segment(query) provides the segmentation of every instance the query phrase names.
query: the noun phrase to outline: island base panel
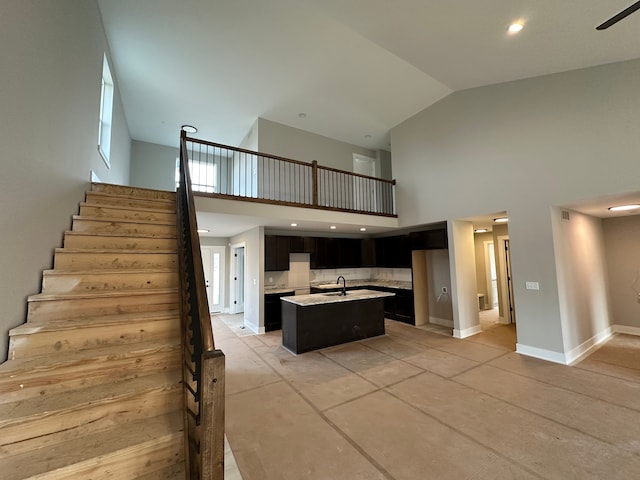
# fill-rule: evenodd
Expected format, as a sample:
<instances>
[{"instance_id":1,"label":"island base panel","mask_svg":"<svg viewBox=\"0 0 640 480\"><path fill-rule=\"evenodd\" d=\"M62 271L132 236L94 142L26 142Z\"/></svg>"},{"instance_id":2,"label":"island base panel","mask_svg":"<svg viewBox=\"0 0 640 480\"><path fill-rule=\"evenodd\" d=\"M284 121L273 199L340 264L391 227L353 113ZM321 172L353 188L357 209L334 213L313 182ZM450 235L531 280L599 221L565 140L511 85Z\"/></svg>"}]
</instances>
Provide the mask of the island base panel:
<instances>
[{"instance_id":1,"label":"island base panel","mask_svg":"<svg viewBox=\"0 0 640 480\"><path fill-rule=\"evenodd\" d=\"M308 306L301 306L282 301L282 342L284 347L296 354L385 334L384 321L384 310L382 297L356 301L331 303Z\"/></svg>"}]
</instances>

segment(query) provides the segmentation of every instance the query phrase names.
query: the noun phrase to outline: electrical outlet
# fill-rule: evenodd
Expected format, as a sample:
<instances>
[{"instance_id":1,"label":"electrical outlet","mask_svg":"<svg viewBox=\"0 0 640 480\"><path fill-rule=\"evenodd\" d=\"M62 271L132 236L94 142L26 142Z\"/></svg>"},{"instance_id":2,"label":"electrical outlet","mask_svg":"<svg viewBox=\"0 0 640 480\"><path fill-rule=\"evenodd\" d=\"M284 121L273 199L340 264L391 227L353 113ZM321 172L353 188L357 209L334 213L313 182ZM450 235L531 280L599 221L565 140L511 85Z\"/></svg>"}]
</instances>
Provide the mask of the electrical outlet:
<instances>
[{"instance_id":1,"label":"electrical outlet","mask_svg":"<svg viewBox=\"0 0 640 480\"><path fill-rule=\"evenodd\" d=\"M540 282L526 281L525 284L527 290L540 290L539 283Z\"/></svg>"}]
</instances>

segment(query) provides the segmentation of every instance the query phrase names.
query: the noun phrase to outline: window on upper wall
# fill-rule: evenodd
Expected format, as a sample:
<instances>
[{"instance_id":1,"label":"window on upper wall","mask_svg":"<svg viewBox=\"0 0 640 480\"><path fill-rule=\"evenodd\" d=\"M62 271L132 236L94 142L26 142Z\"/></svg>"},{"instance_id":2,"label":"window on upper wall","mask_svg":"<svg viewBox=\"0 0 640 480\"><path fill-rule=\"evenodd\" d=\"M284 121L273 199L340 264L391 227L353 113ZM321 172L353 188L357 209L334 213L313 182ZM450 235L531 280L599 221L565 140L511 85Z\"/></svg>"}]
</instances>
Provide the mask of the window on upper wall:
<instances>
[{"instance_id":1,"label":"window on upper wall","mask_svg":"<svg viewBox=\"0 0 640 480\"><path fill-rule=\"evenodd\" d=\"M189 169L192 187L192 191L196 191L212 193L219 193L218 180L217 164L197 161L189 160ZM179 163L180 159L176 157L176 170L175 177L176 189L179 187L180 177Z\"/></svg>"},{"instance_id":2,"label":"window on upper wall","mask_svg":"<svg viewBox=\"0 0 640 480\"><path fill-rule=\"evenodd\" d=\"M114 86L113 79L106 54L103 57L102 82L101 95L99 133L98 138L98 149L108 168L110 168L110 154L111 140Z\"/></svg>"}]
</instances>

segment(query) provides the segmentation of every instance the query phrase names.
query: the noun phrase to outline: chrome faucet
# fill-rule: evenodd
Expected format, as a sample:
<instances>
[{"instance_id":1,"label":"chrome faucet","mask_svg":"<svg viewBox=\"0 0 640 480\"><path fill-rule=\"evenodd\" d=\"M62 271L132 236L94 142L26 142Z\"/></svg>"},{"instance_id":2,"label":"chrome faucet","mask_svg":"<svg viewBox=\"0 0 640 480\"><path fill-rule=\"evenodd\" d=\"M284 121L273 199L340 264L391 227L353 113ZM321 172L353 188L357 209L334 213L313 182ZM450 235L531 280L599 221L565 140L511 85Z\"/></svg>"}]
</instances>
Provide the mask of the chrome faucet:
<instances>
[{"instance_id":1,"label":"chrome faucet","mask_svg":"<svg viewBox=\"0 0 640 480\"><path fill-rule=\"evenodd\" d=\"M337 282L335 283L339 284L340 283L340 279L344 280L343 281L342 293L341 294L342 296L346 296L346 281L345 277L341 275L337 278Z\"/></svg>"}]
</instances>

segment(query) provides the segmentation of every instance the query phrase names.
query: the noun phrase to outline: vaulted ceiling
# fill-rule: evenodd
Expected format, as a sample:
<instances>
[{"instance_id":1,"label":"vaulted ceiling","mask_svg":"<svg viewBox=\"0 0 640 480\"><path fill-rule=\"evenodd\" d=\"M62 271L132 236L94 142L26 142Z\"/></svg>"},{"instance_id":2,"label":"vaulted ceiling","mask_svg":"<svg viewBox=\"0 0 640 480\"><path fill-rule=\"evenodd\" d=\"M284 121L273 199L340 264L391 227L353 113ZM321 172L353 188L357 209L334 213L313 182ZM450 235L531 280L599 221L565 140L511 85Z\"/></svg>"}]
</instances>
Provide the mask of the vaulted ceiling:
<instances>
[{"instance_id":1,"label":"vaulted ceiling","mask_svg":"<svg viewBox=\"0 0 640 480\"><path fill-rule=\"evenodd\" d=\"M632 0L393 0L99 0L128 124L133 139L176 147L180 125L187 123L199 127L198 137L234 145L244 137L257 117L261 117L368 148L389 148L389 129L454 91L640 57L640 11L605 31L596 31L594 27L631 4ZM516 20L524 23L524 29L516 35L507 34L507 26Z\"/></svg>"}]
</instances>

